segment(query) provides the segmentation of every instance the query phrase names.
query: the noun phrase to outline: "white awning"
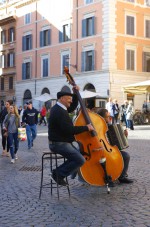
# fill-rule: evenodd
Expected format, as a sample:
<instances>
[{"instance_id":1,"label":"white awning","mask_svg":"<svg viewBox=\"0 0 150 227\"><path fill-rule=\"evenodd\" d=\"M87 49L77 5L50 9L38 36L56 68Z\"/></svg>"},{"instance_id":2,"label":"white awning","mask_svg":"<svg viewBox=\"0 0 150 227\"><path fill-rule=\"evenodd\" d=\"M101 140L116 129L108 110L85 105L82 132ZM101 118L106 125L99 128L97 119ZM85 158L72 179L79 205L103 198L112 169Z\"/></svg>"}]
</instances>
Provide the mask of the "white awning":
<instances>
[{"instance_id":1,"label":"white awning","mask_svg":"<svg viewBox=\"0 0 150 227\"><path fill-rule=\"evenodd\" d=\"M125 93L140 94L145 94L150 92L150 80L146 80L148 81L144 81L133 84L128 85L123 87L123 89Z\"/></svg>"}]
</instances>

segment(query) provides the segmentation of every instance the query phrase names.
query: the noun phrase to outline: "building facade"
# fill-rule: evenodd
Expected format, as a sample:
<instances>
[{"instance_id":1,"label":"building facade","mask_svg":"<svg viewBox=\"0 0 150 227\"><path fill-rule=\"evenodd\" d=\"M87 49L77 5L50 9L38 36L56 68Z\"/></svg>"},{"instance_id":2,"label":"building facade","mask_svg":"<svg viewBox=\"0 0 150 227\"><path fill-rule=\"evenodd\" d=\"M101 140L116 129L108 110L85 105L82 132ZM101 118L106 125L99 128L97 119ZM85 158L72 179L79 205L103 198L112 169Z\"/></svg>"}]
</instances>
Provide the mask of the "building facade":
<instances>
[{"instance_id":1,"label":"building facade","mask_svg":"<svg viewBox=\"0 0 150 227\"><path fill-rule=\"evenodd\" d=\"M75 81L80 87L81 91L86 89L100 93L101 95L99 100L97 99L96 105L100 105L101 99L105 99L110 96L118 99L118 103L122 103L124 99L133 99L136 108L140 108L146 95L136 96L124 94L122 87L129 84L150 79L150 2L147 0L65 0L22 0L17 2L14 6L16 14L16 86L15 93L17 105L21 105L27 100L32 99L46 92L52 94L55 98L57 92L65 87L71 88L66 81L63 71L64 66L68 66L69 70Z\"/></svg>"},{"instance_id":2,"label":"building facade","mask_svg":"<svg viewBox=\"0 0 150 227\"><path fill-rule=\"evenodd\" d=\"M13 99L14 102L16 100L15 91L16 71L16 63L15 59L16 45L16 41L15 43L16 38L15 33L16 35L16 21L15 10L13 6L12 2L2 2L0 5L0 109L4 107L4 102L9 99Z\"/></svg>"}]
</instances>

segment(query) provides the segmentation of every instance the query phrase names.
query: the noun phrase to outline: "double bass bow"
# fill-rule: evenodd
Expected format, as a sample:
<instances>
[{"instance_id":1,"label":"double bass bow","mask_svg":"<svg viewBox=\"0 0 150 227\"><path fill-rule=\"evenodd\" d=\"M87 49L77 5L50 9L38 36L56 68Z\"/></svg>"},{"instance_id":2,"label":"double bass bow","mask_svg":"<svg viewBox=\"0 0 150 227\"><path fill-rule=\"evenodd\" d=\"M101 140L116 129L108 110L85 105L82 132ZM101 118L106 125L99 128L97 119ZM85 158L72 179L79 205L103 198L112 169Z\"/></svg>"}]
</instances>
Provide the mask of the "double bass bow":
<instances>
[{"instance_id":1,"label":"double bass bow","mask_svg":"<svg viewBox=\"0 0 150 227\"><path fill-rule=\"evenodd\" d=\"M91 132L85 132L74 136L77 142L78 140L82 145L84 150L83 154L86 160L86 161L82 167L80 167L80 173L84 180L88 183L92 185L97 186L109 185L109 182L118 179L122 172L123 168L123 159L121 154L117 146L111 146L108 141L106 137L106 133L108 129L107 125L104 119L97 114L92 112L86 108L84 104L80 94L78 90L74 89L74 93L77 95L81 108L78 116L75 121L74 125L77 126L92 124L95 130ZM72 86L77 86L67 67L65 67L64 72L66 76L68 81Z\"/></svg>"}]
</instances>

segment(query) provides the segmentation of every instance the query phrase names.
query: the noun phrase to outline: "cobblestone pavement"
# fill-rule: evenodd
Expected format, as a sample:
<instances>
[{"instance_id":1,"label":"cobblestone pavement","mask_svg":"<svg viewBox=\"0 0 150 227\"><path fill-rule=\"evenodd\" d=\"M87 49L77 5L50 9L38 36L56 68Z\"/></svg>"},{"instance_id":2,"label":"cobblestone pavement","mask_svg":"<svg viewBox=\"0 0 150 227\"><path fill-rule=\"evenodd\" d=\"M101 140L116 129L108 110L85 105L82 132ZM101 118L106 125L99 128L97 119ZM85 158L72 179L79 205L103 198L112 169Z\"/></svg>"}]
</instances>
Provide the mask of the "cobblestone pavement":
<instances>
[{"instance_id":1,"label":"cobblestone pavement","mask_svg":"<svg viewBox=\"0 0 150 227\"><path fill-rule=\"evenodd\" d=\"M41 158L42 152L48 150L47 127L42 126L38 126L38 136L31 150L27 150L27 142L20 142L20 147L18 153L19 158L15 164L10 164L10 159L7 157L0 157L0 227L55 227L59 226L70 227L91 227L150 227L150 173L149 169L150 165L150 126L135 126L135 131L129 131L129 142L130 148L126 150L130 152L131 158L129 172L129 176L134 179L134 183L129 185L117 185L113 188L111 188L111 193L108 195L105 187L94 187L80 183L77 179L73 180L69 179L71 193L71 197L69 198L66 188L62 187L60 190L60 200L58 200L55 192L51 197L49 189L43 190L41 200L38 199L39 195ZM29 168L27 172L23 167L36 167L36 171L33 171Z\"/></svg>"}]
</instances>

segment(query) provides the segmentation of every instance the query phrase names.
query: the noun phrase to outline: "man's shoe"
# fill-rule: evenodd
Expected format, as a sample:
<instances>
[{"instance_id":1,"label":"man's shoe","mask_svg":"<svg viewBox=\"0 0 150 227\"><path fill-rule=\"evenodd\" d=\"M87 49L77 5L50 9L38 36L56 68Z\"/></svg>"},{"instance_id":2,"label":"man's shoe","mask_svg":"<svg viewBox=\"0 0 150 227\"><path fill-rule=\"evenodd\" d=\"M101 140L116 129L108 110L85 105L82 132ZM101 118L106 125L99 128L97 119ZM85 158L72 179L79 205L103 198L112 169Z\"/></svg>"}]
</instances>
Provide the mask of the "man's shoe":
<instances>
[{"instance_id":1,"label":"man's shoe","mask_svg":"<svg viewBox=\"0 0 150 227\"><path fill-rule=\"evenodd\" d=\"M118 179L120 183L127 183L128 184L133 183L133 180L126 177L122 177L124 178L120 178Z\"/></svg>"},{"instance_id":2,"label":"man's shoe","mask_svg":"<svg viewBox=\"0 0 150 227\"><path fill-rule=\"evenodd\" d=\"M55 182L59 185L65 186L69 185L67 183L64 179L64 177L58 175L57 177L56 170L53 170L52 173L52 177Z\"/></svg>"},{"instance_id":3,"label":"man's shoe","mask_svg":"<svg viewBox=\"0 0 150 227\"><path fill-rule=\"evenodd\" d=\"M110 181L108 184L109 187L115 187L115 186L114 182Z\"/></svg>"}]
</instances>

